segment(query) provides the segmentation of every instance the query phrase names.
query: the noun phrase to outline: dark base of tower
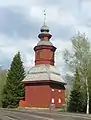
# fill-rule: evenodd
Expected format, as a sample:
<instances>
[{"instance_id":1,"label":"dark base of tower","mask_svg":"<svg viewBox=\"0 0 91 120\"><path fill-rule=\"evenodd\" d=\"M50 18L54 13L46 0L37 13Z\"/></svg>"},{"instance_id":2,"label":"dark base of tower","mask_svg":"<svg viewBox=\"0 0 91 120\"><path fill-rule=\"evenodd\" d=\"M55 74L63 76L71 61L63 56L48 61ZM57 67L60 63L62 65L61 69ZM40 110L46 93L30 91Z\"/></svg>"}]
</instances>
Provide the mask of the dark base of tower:
<instances>
[{"instance_id":1,"label":"dark base of tower","mask_svg":"<svg viewBox=\"0 0 91 120\"><path fill-rule=\"evenodd\" d=\"M27 103L26 101L22 100L20 100L19 103L19 107L25 107L32 108L41 109L45 109L58 108L64 108L65 106L65 102L63 103L50 103L52 102L43 104L39 103L41 102L37 103L37 101L35 104Z\"/></svg>"},{"instance_id":2,"label":"dark base of tower","mask_svg":"<svg viewBox=\"0 0 91 120\"><path fill-rule=\"evenodd\" d=\"M63 108L64 106L64 104L62 105L63 104L59 105L54 104L46 105L35 105L37 106L33 105L28 105L23 103L26 101L20 101L19 103L19 107L22 107L30 109L47 109L48 110L52 109Z\"/></svg>"}]
</instances>

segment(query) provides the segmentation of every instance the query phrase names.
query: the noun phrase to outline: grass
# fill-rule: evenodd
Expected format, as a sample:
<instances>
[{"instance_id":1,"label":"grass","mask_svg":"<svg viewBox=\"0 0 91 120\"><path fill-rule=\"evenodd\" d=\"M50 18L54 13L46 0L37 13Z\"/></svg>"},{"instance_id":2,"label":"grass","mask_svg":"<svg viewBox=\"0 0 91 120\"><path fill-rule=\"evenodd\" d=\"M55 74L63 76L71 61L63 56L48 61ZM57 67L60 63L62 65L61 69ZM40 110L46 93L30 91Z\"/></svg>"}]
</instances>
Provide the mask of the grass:
<instances>
[{"instance_id":1,"label":"grass","mask_svg":"<svg viewBox=\"0 0 91 120\"><path fill-rule=\"evenodd\" d=\"M65 108L60 108L56 110L59 112L65 112Z\"/></svg>"}]
</instances>

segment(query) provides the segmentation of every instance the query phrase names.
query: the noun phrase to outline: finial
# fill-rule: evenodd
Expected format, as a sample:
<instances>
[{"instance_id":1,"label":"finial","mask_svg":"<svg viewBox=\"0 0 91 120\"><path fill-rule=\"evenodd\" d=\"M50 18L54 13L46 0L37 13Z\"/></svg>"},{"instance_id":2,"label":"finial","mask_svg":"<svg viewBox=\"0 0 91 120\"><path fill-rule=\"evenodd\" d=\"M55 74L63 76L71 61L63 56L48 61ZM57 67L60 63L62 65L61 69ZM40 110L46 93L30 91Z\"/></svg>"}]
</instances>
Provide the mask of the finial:
<instances>
[{"instance_id":1,"label":"finial","mask_svg":"<svg viewBox=\"0 0 91 120\"><path fill-rule=\"evenodd\" d=\"M44 9L44 26L46 23L46 9Z\"/></svg>"}]
</instances>

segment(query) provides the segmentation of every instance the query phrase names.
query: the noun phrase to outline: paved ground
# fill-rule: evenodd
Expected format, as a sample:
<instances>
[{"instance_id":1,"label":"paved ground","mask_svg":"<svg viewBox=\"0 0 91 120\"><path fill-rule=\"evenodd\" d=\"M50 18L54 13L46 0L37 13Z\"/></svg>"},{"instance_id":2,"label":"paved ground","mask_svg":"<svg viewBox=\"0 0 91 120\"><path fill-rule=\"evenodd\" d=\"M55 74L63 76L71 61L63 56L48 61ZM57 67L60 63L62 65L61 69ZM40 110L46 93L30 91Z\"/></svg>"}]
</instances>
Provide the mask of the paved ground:
<instances>
[{"instance_id":1,"label":"paved ground","mask_svg":"<svg viewBox=\"0 0 91 120\"><path fill-rule=\"evenodd\" d=\"M87 120L91 120L91 115L75 114L63 113L49 112L38 111L34 110L26 111L17 111L11 110L13 111L8 110L0 109L0 120L84 120L82 119Z\"/></svg>"}]
</instances>

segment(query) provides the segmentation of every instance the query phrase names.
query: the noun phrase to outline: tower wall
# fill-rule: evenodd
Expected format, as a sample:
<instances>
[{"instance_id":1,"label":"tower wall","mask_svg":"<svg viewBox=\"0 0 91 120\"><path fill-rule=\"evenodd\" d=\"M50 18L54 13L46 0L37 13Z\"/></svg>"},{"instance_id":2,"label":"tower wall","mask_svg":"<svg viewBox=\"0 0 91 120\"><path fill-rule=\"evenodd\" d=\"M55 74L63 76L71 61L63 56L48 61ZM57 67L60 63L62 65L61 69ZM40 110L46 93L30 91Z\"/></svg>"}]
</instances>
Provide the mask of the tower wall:
<instances>
[{"instance_id":1,"label":"tower wall","mask_svg":"<svg viewBox=\"0 0 91 120\"><path fill-rule=\"evenodd\" d=\"M49 84L45 82L45 83L40 82L42 83L37 83L36 85L36 83L29 85L28 84L25 88L25 101L21 101L21 105L20 106L34 107L39 108L49 108L51 104L54 104L56 108L60 108L64 105L62 104L65 104L65 87L61 85L61 86L57 84L53 84L51 83Z\"/></svg>"},{"instance_id":2,"label":"tower wall","mask_svg":"<svg viewBox=\"0 0 91 120\"><path fill-rule=\"evenodd\" d=\"M51 93L50 95L50 89L49 85L41 85L35 86L37 85L31 86L33 85L29 86L26 86L25 90L26 92L25 91L25 96L26 100L25 98L26 104L26 106L31 107L35 107L48 108L50 103L50 97Z\"/></svg>"},{"instance_id":3,"label":"tower wall","mask_svg":"<svg viewBox=\"0 0 91 120\"><path fill-rule=\"evenodd\" d=\"M35 65L40 64L47 64L54 65L54 53L56 49L54 46L47 46L43 45L41 46L37 46L34 48L35 52Z\"/></svg>"}]
</instances>

